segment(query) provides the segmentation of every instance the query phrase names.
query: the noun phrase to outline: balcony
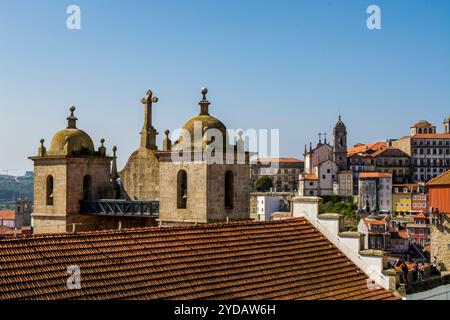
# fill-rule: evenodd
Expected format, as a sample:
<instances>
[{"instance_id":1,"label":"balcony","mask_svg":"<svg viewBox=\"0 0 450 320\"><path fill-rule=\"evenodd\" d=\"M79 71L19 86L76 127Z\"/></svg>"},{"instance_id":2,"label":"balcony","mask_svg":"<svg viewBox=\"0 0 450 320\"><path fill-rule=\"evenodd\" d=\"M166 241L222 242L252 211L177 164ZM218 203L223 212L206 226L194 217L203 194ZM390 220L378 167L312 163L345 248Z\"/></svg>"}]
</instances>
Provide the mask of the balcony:
<instances>
[{"instance_id":1,"label":"balcony","mask_svg":"<svg viewBox=\"0 0 450 320\"><path fill-rule=\"evenodd\" d=\"M95 201L80 201L80 213L99 216L114 216L121 217L144 218L157 218L159 215L159 201L139 201L135 200L131 201L125 200L102 199Z\"/></svg>"}]
</instances>

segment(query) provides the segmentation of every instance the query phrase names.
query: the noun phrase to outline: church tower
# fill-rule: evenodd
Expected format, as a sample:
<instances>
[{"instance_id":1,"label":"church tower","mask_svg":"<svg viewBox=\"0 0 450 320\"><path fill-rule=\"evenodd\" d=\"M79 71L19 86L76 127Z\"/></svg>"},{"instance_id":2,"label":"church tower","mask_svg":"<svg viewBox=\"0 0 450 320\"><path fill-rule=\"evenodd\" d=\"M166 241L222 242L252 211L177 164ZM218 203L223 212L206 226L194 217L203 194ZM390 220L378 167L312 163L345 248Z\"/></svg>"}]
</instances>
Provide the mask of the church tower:
<instances>
[{"instance_id":1,"label":"church tower","mask_svg":"<svg viewBox=\"0 0 450 320\"><path fill-rule=\"evenodd\" d=\"M85 132L77 128L76 123L78 119L74 115L75 107L70 107L70 114L67 118L68 124L66 128L57 132L53 137L48 151L42 138L37 156L29 157L34 163L34 211L32 215L33 233L50 233L92 230L96 228L96 217L83 215L80 214L80 201L91 201L103 198L110 198L114 189L110 177L110 169L112 157L106 156L106 149L103 144L105 139L101 139L101 146L95 151L91 137Z\"/></svg>"},{"instance_id":2,"label":"church tower","mask_svg":"<svg viewBox=\"0 0 450 320\"><path fill-rule=\"evenodd\" d=\"M444 123L444 133L446 134L450 134L450 115L449 117L445 119L443 125Z\"/></svg>"},{"instance_id":3,"label":"church tower","mask_svg":"<svg viewBox=\"0 0 450 320\"><path fill-rule=\"evenodd\" d=\"M160 222L165 225L173 225L246 220L250 219L249 208L250 176L249 153L244 150L244 142L240 133L236 142L229 143L226 127L220 120L210 115L209 109L210 103L206 96L208 92L207 88L201 88L202 98L199 103L200 113L187 121L182 128L180 136L170 147L165 147L166 151L159 154L160 168Z\"/></svg>"},{"instance_id":4,"label":"church tower","mask_svg":"<svg viewBox=\"0 0 450 320\"><path fill-rule=\"evenodd\" d=\"M333 155L334 161L337 165L340 171L348 171L347 156L347 132L345 124L341 121L341 115L339 118L333 130Z\"/></svg>"}]
</instances>

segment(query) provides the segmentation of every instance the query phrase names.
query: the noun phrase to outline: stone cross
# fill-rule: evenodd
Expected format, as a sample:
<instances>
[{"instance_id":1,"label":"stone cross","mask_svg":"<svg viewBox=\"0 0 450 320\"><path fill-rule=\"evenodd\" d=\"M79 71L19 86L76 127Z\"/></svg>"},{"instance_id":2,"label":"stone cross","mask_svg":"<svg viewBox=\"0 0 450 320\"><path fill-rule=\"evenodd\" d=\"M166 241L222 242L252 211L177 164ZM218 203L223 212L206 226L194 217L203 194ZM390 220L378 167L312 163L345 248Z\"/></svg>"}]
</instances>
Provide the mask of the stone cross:
<instances>
[{"instance_id":1,"label":"stone cross","mask_svg":"<svg viewBox=\"0 0 450 320\"><path fill-rule=\"evenodd\" d=\"M141 146L146 148L155 150L157 149L156 142L156 135L158 134L156 130L152 124L152 104L158 102L158 98L153 96L152 90L148 90L146 96L141 99L141 103L145 105L145 113L144 124L141 133Z\"/></svg>"}]
</instances>

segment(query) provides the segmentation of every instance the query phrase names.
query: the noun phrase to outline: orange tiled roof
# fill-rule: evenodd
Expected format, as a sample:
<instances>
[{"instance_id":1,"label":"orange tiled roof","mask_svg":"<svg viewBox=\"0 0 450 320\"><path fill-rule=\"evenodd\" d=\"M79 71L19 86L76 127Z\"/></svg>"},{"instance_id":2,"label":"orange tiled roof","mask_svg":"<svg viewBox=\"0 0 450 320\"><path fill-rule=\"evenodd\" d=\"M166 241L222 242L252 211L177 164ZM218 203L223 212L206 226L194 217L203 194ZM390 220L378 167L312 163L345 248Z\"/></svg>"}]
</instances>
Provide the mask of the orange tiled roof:
<instances>
[{"instance_id":1,"label":"orange tiled roof","mask_svg":"<svg viewBox=\"0 0 450 320\"><path fill-rule=\"evenodd\" d=\"M390 173L371 172L370 172L360 172L359 174L359 178L388 178L392 176Z\"/></svg>"},{"instance_id":2,"label":"orange tiled roof","mask_svg":"<svg viewBox=\"0 0 450 320\"><path fill-rule=\"evenodd\" d=\"M394 147L385 147L378 150L371 154L371 157L375 157L374 158L378 156L386 153L386 156L393 157L408 157L409 159L409 155L404 152L398 148Z\"/></svg>"},{"instance_id":3,"label":"orange tiled roof","mask_svg":"<svg viewBox=\"0 0 450 320\"><path fill-rule=\"evenodd\" d=\"M423 214L425 213L421 212L414 217L414 218L419 219L426 219L427 217Z\"/></svg>"},{"instance_id":4,"label":"orange tiled roof","mask_svg":"<svg viewBox=\"0 0 450 320\"><path fill-rule=\"evenodd\" d=\"M411 136L411 138L416 139L450 139L450 134L441 133L438 133L434 134L416 134Z\"/></svg>"},{"instance_id":5,"label":"orange tiled roof","mask_svg":"<svg viewBox=\"0 0 450 320\"><path fill-rule=\"evenodd\" d=\"M410 127L412 128L416 127L420 128L423 128L432 126L432 124L427 121L421 121L417 122Z\"/></svg>"},{"instance_id":6,"label":"orange tiled roof","mask_svg":"<svg viewBox=\"0 0 450 320\"><path fill-rule=\"evenodd\" d=\"M442 174L428 181L427 185L450 185L450 169Z\"/></svg>"},{"instance_id":7,"label":"orange tiled roof","mask_svg":"<svg viewBox=\"0 0 450 320\"><path fill-rule=\"evenodd\" d=\"M304 218L262 222L244 222L175 227L149 228L25 237L0 241L0 299L200 299L381 299L397 299L392 293L380 287L370 288L366 285L368 277ZM67 269L69 265L78 265L81 269L82 288L78 290L66 289Z\"/></svg>"},{"instance_id":8,"label":"orange tiled roof","mask_svg":"<svg viewBox=\"0 0 450 320\"><path fill-rule=\"evenodd\" d=\"M7 210L2 210L4 211L0 211L0 220L15 220L15 211Z\"/></svg>"},{"instance_id":9,"label":"orange tiled roof","mask_svg":"<svg viewBox=\"0 0 450 320\"><path fill-rule=\"evenodd\" d=\"M305 180L318 180L318 176L315 174L300 174L300 178L303 178Z\"/></svg>"},{"instance_id":10,"label":"orange tiled roof","mask_svg":"<svg viewBox=\"0 0 450 320\"><path fill-rule=\"evenodd\" d=\"M352 148L349 148L347 151L347 155L349 156L360 153L367 152L369 151L374 152L380 149L387 147L387 146L386 142L384 142L378 141L380 142L376 142L365 145L363 144L359 144Z\"/></svg>"},{"instance_id":11,"label":"orange tiled roof","mask_svg":"<svg viewBox=\"0 0 450 320\"><path fill-rule=\"evenodd\" d=\"M303 163L303 160L302 160L295 158L259 158L258 157L257 162L262 163L267 163L271 162L278 163Z\"/></svg>"}]
</instances>

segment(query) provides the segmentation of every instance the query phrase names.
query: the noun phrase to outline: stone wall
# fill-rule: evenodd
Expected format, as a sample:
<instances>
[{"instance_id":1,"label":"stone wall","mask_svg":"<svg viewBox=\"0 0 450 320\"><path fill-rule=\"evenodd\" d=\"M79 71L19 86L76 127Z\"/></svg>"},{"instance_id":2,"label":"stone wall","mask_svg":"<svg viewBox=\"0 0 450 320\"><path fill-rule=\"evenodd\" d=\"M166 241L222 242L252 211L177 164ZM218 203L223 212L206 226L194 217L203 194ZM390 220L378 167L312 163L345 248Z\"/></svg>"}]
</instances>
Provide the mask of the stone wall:
<instances>
[{"instance_id":1,"label":"stone wall","mask_svg":"<svg viewBox=\"0 0 450 320\"><path fill-rule=\"evenodd\" d=\"M84 230L94 230L97 226L97 222L95 217L79 215L80 207L80 201L84 199L83 183L85 176L89 175L91 179L89 199L95 200L101 198L110 198L114 191L112 183L110 181L110 166L111 158L107 157L90 157L60 157L48 158L44 157L36 160L34 170L35 174L34 185L34 211L32 215L32 224L34 233L50 233L71 231L74 223L80 228ZM51 175L53 178L53 205L47 205L47 177Z\"/></svg>"},{"instance_id":2,"label":"stone wall","mask_svg":"<svg viewBox=\"0 0 450 320\"><path fill-rule=\"evenodd\" d=\"M249 212L250 172L249 165L227 164L209 164L198 162L177 163L169 161L162 161L160 165L160 219L164 224L181 223L202 223L223 221L230 220L246 220L250 219ZM187 202L186 209L177 209L177 178L179 170L185 170L187 174ZM225 209L225 174L228 170L233 172L233 208Z\"/></svg>"},{"instance_id":3,"label":"stone wall","mask_svg":"<svg viewBox=\"0 0 450 320\"><path fill-rule=\"evenodd\" d=\"M250 179L250 166L245 164L214 164L208 165L207 180L208 199L207 218L209 222L224 221L228 218L231 221L242 220L246 220L250 219L249 209ZM225 209L225 173L228 171L233 172L233 208L229 209Z\"/></svg>"},{"instance_id":4,"label":"stone wall","mask_svg":"<svg viewBox=\"0 0 450 320\"><path fill-rule=\"evenodd\" d=\"M159 163L155 151L141 147L131 155L124 169L119 174L124 189L128 198L132 200L159 200L159 178L160 180Z\"/></svg>"},{"instance_id":5,"label":"stone wall","mask_svg":"<svg viewBox=\"0 0 450 320\"><path fill-rule=\"evenodd\" d=\"M450 272L450 216L448 215L442 217L442 222L430 226L431 250L431 257L436 256L439 265L443 271Z\"/></svg>"},{"instance_id":6,"label":"stone wall","mask_svg":"<svg viewBox=\"0 0 450 320\"><path fill-rule=\"evenodd\" d=\"M169 161L160 163L160 212L160 220L164 223L207 223L207 189L207 165L204 163L196 163L192 162L184 163L174 163ZM187 202L186 209L177 209L177 179L179 170L185 170L187 174Z\"/></svg>"}]
</instances>

